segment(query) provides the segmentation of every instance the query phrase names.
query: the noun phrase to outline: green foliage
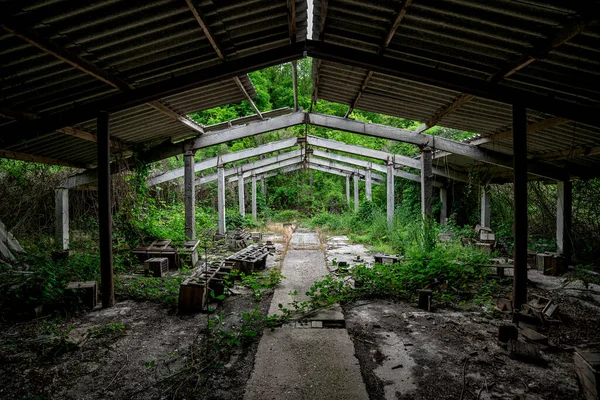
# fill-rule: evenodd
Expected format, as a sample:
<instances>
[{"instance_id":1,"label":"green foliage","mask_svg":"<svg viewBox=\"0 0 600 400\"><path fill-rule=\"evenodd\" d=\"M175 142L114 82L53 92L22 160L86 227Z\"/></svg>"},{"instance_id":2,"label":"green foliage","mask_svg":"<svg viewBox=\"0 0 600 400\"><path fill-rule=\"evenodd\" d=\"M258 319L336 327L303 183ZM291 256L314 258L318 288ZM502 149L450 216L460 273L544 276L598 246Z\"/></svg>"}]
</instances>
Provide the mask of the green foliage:
<instances>
[{"instance_id":1,"label":"green foliage","mask_svg":"<svg viewBox=\"0 0 600 400\"><path fill-rule=\"evenodd\" d=\"M240 285L249 288L253 291L253 296L256 301L260 301L262 299L263 295L266 290L273 289L278 286L284 277L279 272L277 269L270 269L267 273L255 272L249 275L242 273L239 274L241 280ZM238 275L236 271L232 271L231 276L234 277Z\"/></svg>"},{"instance_id":2,"label":"green foliage","mask_svg":"<svg viewBox=\"0 0 600 400\"><path fill-rule=\"evenodd\" d=\"M303 216L299 211L295 210L282 210L272 215L271 220L275 222L291 222L298 221L303 219Z\"/></svg>"},{"instance_id":3,"label":"green foliage","mask_svg":"<svg viewBox=\"0 0 600 400\"><path fill-rule=\"evenodd\" d=\"M161 278L147 277L136 277L130 278L120 275L116 275L114 280L115 286L115 293L117 296L126 297L138 300L147 301L151 301L164 304L168 306L175 306L178 300L179 288L186 276L180 275L176 276L170 275Z\"/></svg>"},{"instance_id":4,"label":"green foliage","mask_svg":"<svg viewBox=\"0 0 600 400\"><path fill-rule=\"evenodd\" d=\"M123 323L119 322L112 321L107 324L103 324L99 326L94 328L90 328L89 332L90 332L91 336L96 337L104 337L111 336L124 333L126 331L126 327Z\"/></svg>"}]
</instances>

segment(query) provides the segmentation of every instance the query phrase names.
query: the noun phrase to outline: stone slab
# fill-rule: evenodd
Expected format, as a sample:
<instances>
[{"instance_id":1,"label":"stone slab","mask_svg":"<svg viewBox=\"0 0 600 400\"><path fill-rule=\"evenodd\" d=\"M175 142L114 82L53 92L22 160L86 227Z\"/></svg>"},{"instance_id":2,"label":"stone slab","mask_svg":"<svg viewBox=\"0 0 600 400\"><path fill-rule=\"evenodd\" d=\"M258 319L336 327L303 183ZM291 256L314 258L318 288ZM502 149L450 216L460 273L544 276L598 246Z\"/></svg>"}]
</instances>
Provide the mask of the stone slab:
<instances>
[{"instance_id":1,"label":"stone slab","mask_svg":"<svg viewBox=\"0 0 600 400\"><path fill-rule=\"evenodd\" d=\"M272 400L276 399L295 400L317 399L338 400L365 400L369 399L361 374L358 361L354 355L355 349L346 329L276 329L264 333L257 352L254 370L246 388L244 400Z\"/></svg>"}]
</instances>

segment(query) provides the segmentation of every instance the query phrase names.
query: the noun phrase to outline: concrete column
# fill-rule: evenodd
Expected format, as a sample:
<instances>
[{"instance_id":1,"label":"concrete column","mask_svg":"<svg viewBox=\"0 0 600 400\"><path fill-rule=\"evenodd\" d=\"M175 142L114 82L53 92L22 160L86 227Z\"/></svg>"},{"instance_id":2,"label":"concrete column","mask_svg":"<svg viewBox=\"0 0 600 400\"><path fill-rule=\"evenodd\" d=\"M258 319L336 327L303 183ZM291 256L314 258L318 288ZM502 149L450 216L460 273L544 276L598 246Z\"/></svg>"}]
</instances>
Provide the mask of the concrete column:
<instances>
[{"instance_id":1,"label":"concrete column","mask_svg":"<svg viewBox=\"0 0 600 400\"><path fill-rule=\"evenodd\" d=\"M348 174L346 177L346 197L347 203L349 206L350 202L350 177Z\"/></svg>"},{"instance_id":2,"label":"concrete column","mask_svg":"<svg viewBox=\"0 0 600 400\"><path fill-rule=\"evenodd\" d=\"M112 242L112 212L111 189L110 148L109 114L102 110L98 115L97 120L97 157L98 197L99 241L101 280L102 308L106 308L113 307L115 303L114 292L113 267Z\"/></svg>"},{"instance_id":3,"label":"concrete column","mask_svg":"<svg viewBox=\"0 0 600 400\"><path fill-rule=\"evenodd\" d=\"M372 201L372 178L371 163L368 164L370 165L366 168L365 177L365 190L366 198L368 201Z\"/></svg>"},{"instance_id":4,"label":"concrete column","mask_svg":"<svg viewBox=\"0 0 600 400\"><path fill-rule=\"evenodd\" d=\"M252 177L252 188L251 192L252 202L252 217L254 221L257 221L257 179L255 174L253 172Z\"/></svg>"},{"instance_id":5,"label":"concrete column","mask_svg":"<svg viewBox=\"0 0 600 400\"><path fill-rule=\"evenodd\" d=\"M557 220L556 224L557 228L556 239L558 252L562 254L569 263L572 255L571 235L572 215L572 183L569 181L559 181L557 184L557 192L558 196L557 201Z\"/></svg>"},{"instance_id":6,"label":"concrete column","mask_svg":"<svg viewBox=\"0 0 600 400\"><path fill-rule=\"evenodd\" d=\"M480 222L481 226L489 228L491 223L490 204L490 199L491 197L488 186L481 186L481 217Z\"/></svg>"},{"instance_id":7,"label":"concrete column","mask_svg":"<svg viewBox=\"0 0 600 400\"><path fill-rule=\"evenodd\" d=\"M186 152L184 156L184 192L185 214L185 235L188 240L195 240L195 185L194 162L195 164L194 156L194 152Z\"/></svg>"},{"instance_id":8,"label":"concrete column","mask_svg":"<svg viewBox=\"0 0 600 400\"><path fill-rule=\"evenodd\" d=\"M440 200L441 204L440 215L440 224L445 225L447 224L448 202L448 193L446 188L440 188Z\"/></svg>"},{"instance_id":9,"label":"concrete column","mask_svg":"<svg viewBox=\"0 0 600 400\"><path fill-rule=\"evenodd\" d=\"M68 250L69 246L69 190L64 188L59 188L55 190L55 245L58 250Z\"/></svg>"},{"instance_id":10,"label":"concrete column","mask_svg":"<svg viewBox=\"0 0 600 400\"><path fill-rule=\"evenodd\" d=\"M432 167L432 149L428 146L422 149L421 158L421 195L422 215L424 219L430 218L432 210L432 201L433 189L432 182L433 178Z\"/></svg>"},{"instance_id":11,"label":"concrete column","mask_svg":"<svg viewBox=\"0 0 600 400\"><path fill-rule=\"evenodd\" d=\"M224 169L223 165L219 165L217 168L218 197L218 234L226 234L225 208L225 176Z\"/></svg>"},{"instance_id":12,"label":"concrete column","mask_svg":"<svg viewBox=\"0 0 600 400\"><path fill-rule=\"evenodd\" d=\"M266 178L262 180L261 185L261 189L262 193L266 201L266 193L267 189Z\"/></svg>"},{"instance_id":13,"label":"concrete column","mask_svg":"<svg viewBox=\"0 0 600 400\"><path fill-rule=\"evenodd\" d=\"M395 206L395 198L394 200L395 191L394 184L395 186L394 168L394 164L388 160L387 169L387 181L386 185L387 193L387 221L388 229L391 229L393 222L394 218Z\"/></svg>"},{"instance_id":14,"label":"concrete column","mask_svg":"<svg viewBox=\"0 0 600 400\"><path fill-rule=\"evenodd\" d=\"M239 208L239 212L242 217L245 216L245 190L243 174L241 170L240 171L238 175L238 192Z\"/></svg>"},{"instance_id":15,"label":"concrete column","mask_svg":"<svg viewBox=\"0 0 600 400\"><path fill-rule=\"evenodd\" d=\"M353 175L354 185L354 208L355 212L358 211L359 207L359 178L358 173L354 173Z\"/></svg>"},{"instance_id":16,"label":"concrete column","mask_svg":"<svg viewBox=\"0 0 600 400\"><path fill-rule=\"evenodd\" d=\"M520 310L523 305L527 303L527 244L528 240L527 185L527 132L526 127L527 123L526 114L526 109L521 106L513 105L513 163L514 185L514 252L513 256L514 264L513 293L513 309Z\"/></svg>"}]
</instances>

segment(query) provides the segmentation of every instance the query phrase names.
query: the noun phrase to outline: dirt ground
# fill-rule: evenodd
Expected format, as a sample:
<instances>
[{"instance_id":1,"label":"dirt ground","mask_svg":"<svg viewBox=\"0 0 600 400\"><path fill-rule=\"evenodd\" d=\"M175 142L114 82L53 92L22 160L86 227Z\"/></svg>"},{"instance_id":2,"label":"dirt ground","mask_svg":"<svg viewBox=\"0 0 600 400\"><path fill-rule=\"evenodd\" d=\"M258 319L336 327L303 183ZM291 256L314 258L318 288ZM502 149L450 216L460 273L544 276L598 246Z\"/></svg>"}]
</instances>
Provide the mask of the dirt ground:
<instances>
[{"instance_id":1,"label":"dirt ground","mask_svg":"<svg viewBox=\"0 0 600 400\"><path fill-rule=\"evenodd\" d=\"M438 309L428 312L416 308L416 304L378 300L361 301L343 306L347 325L371 400L386 399L511 399L527 395L529 399L582 399L573 362L574 347L600 342L600 311L593 296L584 296L578 284L570 284L563 288L565 278L545 276L536 271L529 271L529 295L540 295L551 299L559 306L561 324L535 328L549 338L549 346L539 346L545 365L527 363L509 358L508 351L497 342L498 326L512 323L509 316L482 307L480 313ZM347 261L350 268L357 263L372 262L372 257L364 246L351 243L343 236L334 236L326 240L327 263ZM509 277L496 295L506 297L513 290ZM335 270L335 266L330 263L330 269Z\"/></svg>"},{"instance_id":2,"label":"dirt ground","mask_svg":"<svg viewBox=\"0 0 600 400\"><path fill-rule=\"evenodd\" d=\"M508 316L490 311L488 307L476 312L439 309L425 312L406 302L371 300L343 305L346 323L369 395L372 400L385 399L512 399L526 394L528 399L582 399L573 363L574 347L600 341L600 312L594 297L587 296L576 284L562 289L562 278L542 276L530 270L530 293L549 297L558 304L562 323L541 328L540 332L548 336L550 345L540 347L545 366L510 359L506 349L496 341L498 326L510 323ZM170 399L178 389L170 378L185 369L192 355L190 348L200 349L207 341L207 314L179 314L176 309L149 302L120 299L114 309L100 309L53 323L50 317L19 323L0 323L0 399ZM179 398L226 399L243 399L246 384L252 371L260 334L254 340L238 349L227 362L203 373L196 383L197 393L189 397L189 387L181 388ZM272 294L268 291L258 303L254 300L251 291L238 287L218 311L226 315L225 326L232 327L240 324L239 314L259 306L262 316L268 312ZM347 261L349 266L372 261L372 256L364 246L350 243L346 237L323 238L329 270L336 271L332 261ZM291 230L272 227L264 239L275 241L278 255L268 258L267 268L279 267ZM90 330L111 324L122 323L125 330L99 336L89 335ZM61 333L79 344L67 346L59 340ZM509 279L497 294L502 297L511 291Z\"/></svg>"},{"instance_id":3,"label":"dirt ground","mask_svg":"<svg viewBox=\"0 0 600 400\"><path fill-rule=\"evenodd\" d=\"M208 313L180 314L175 307L167 307L156 303L117 299L116 307L109 309L97 309L87 314L64 317L58 322L50 316L23 323L0 323L0 399L154 399L173 398L176 390L170 378L187 365L191 356L190 347L199 348L211 340L207 335ZM254 364L254 359L261 333L254 340L236 350L228 362L212 371L207 371L197 382L197 397L205 399L241 399ZM225 327L237 327L241 322L238 314L259 307L261 315L267 315L273 291L267 290L260 301L256 302L250 289L234 287L235 295L228 296L215 313L223 313ZM264 239L273 241L276 247L275 255L267 257L267 269L279 267L289 235L285 230L268 234ZM109 333L98 337L89 333L103 326L121 323L126 328L121 332ZM190 388L184 387L180 392L189 392ZM64 336L70 344L60 340Z\"/></svg>"}]
</instances>

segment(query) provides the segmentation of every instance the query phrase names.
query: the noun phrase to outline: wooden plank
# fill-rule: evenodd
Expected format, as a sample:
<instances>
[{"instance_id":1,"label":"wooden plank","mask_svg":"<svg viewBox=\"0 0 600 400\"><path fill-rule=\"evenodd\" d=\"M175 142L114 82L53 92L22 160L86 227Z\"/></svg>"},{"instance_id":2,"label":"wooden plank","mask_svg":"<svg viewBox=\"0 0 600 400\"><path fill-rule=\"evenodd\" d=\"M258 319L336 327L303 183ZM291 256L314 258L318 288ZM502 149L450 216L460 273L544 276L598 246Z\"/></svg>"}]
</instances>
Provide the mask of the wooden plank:
<instances>
[{"instance_id":1,"label":"wooden plank","mask_svg":"<svg viewBox=\"0 0 600 400\"><path fill-rule=\"evenodd\" d=\"M57 131L67 135L79 138L88 141L92 142L97 143L97 135L87 132L77 128L70 127L66 127L57 130ZM110 147L122 151L126 151L130 150L127 145L117 139L110 139Z\"/></svg>"},{"instance_id":2,"label":"wooden plank","mask_svg":"<svg viewBox=\"0 0 600 400\"><path fill-rule=\"evenodd\" d=\"M34 162L51 165L56 165L69 167L79 169L85 168L89 167L89 165L77 163L69 162L53 158L42 156L29 154L7 150L0 149L0 158L4 158L18 160L23 161Z\"/></svg>"},{"instance_id":3,"label":"wooden plank","mask_svg":"<svg viewBox=\"0 0 600 400\"><path fill-rule=\"evenodd\" d=\"M205 36L213 48L219 58L223 61L225 60L225 56L215 36L207 23L205 18L199 8L195 5L193 0L185 0L188 6L194 17L200 26Z\"/></svg>"}]
</instances>

